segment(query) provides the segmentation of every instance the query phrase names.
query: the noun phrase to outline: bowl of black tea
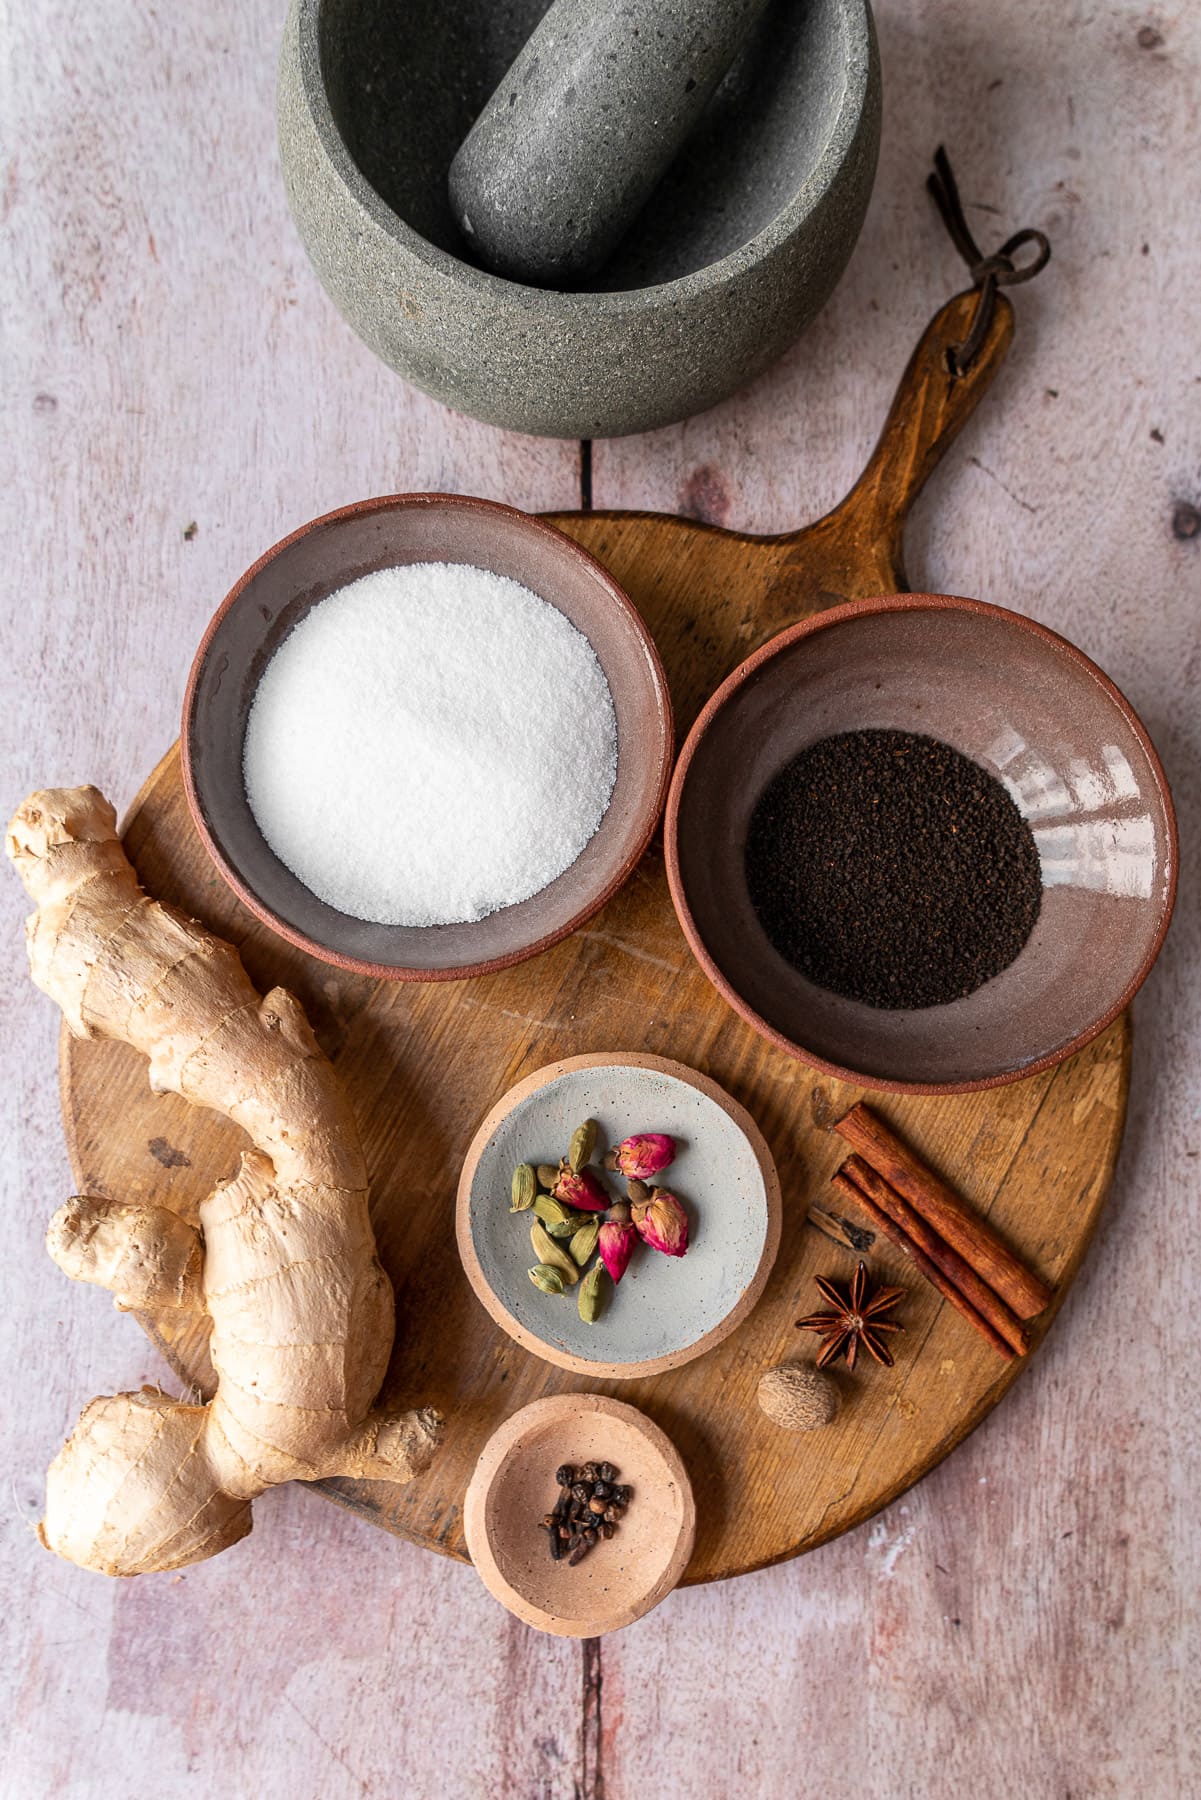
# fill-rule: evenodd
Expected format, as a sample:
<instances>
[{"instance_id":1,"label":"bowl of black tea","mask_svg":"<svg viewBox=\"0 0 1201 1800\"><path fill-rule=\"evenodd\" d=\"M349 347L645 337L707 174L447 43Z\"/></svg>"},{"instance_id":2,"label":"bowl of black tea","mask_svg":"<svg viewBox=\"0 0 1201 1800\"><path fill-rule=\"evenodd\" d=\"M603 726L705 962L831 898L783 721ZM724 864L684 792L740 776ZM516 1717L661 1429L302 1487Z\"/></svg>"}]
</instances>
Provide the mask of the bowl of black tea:
<instances>
[{"instance_id":1,"label":"bowl of black tea","mask_svg":"<svg viewBox=\"0 0 1201 1800\"><path fill-rule=\"evenodd\" d=\"M1133 709L1105 675L1075 646L1024 616L973 599L907 594L851 603L821 613L774 638L730 676L701 713L681 753L668 801L665 850L674 905L694 954L729 1004L777 1047L839 1078L896 1091L958 1092L1004 1083L1049 1067L1087 1044L1125 1008L1151 968L1168 928L1176 888L1177 840L1171 797L1154 747Z\"/></svg>"}]
</instances>

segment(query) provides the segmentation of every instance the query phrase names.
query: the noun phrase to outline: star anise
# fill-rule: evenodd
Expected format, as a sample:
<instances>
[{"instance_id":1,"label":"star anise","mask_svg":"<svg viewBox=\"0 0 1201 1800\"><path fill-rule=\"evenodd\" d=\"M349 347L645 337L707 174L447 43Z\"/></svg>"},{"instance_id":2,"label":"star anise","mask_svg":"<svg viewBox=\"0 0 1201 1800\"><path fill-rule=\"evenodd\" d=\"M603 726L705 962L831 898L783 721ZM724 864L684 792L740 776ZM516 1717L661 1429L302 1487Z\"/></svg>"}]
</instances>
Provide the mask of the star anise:
<instances>
[{"instance_id":1,"label":"star anise","mask_svg":"<svg viewBox=\"0 0 1201 1800\"><path fill-rule=\"evenodd\" d=\"M818 1276L815 1281L823 1298L831 1305L831 1311L811 1315L797 1322L798 1328L822 1334L823 1341L817 1357L817 1367L822 1368L844 1354L848 1370L853 1370L860 1340L877 1362L885 1366L893 1366L894 1358L883 1335L905 1329L898 1323L882 1318L904 1295L906 1290L896 1287L872 1288L865 1262L860 1261L847 1291L846 1285Z\"/></svg>"}]
</instances>

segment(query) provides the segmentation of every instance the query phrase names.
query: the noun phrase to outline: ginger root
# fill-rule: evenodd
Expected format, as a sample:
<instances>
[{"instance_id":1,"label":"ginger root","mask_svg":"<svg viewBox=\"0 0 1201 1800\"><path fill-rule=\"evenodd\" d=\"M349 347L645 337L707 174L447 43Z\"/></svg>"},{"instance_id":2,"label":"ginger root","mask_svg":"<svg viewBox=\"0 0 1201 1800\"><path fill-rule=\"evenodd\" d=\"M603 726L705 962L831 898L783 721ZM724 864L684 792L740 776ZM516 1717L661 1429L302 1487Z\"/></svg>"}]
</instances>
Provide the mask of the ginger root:
<instances>
[{"instance_id":1,"label":"ginger root","mask_svg":"<svg viewBox=\"0 0 1201 1800\"><path fill-rule=\"evenodd\" d=\"M147 1056L151 1086L223 1113L246 1131L252 1143L237 1172L201 1203L199 1232L167 1209L85 1196L70 1200L51 1221L47 1248L67 1274L109 1288L120 1307L205 1309L212 1320L211 1355L219 1386L206 1406L171 1400L152 1389L95 1399L49 1470L42 1543L79 1565L117 1576L177 1568L217 1553L249 1532L253 1497L283 1480L344 1476L406 1482L429 1464L441 1425L436 1413L372 1411L394 1342L394 1302L370 1226L365 1164L353 1115L334 1070L320 1050L297 1000L280 988L260 999L232 947L144 894L119 840L113 809L95 787L34 793L15 814L5 846L37 908L26 926L32 979L59 1005L73 1034L121 1039Z\"/></svg>"}]
</instances>

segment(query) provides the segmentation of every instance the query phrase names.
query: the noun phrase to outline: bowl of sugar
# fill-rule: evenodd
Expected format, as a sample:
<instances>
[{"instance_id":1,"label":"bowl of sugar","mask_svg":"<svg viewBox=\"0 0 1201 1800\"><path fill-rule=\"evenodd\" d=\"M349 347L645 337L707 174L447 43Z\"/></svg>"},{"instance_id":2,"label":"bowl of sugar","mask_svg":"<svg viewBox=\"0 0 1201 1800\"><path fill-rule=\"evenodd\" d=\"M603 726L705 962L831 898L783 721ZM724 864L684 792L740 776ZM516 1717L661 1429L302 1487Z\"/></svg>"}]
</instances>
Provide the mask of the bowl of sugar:
<instances>
[{"instance_id":1,"label":"bowl of sugar","mask_svg":"<svg viewBox=\"0 0 1201 1800\"><path fill-rule=\"evenodd\" d=\"M635 868L659 820L670 772L674 736L667 683L653 641L632 603L601 565L561 532L508 506L470 497L419 493L371 500L319 517L275 546L238 581L215 615L197 652L185 695L181 739L184 784L195 826L221 874L250 910L287 940L325 961L375 977L409 980L459 979L500 969L550 947L601 907Z\"/></svg>"}]
</instances>

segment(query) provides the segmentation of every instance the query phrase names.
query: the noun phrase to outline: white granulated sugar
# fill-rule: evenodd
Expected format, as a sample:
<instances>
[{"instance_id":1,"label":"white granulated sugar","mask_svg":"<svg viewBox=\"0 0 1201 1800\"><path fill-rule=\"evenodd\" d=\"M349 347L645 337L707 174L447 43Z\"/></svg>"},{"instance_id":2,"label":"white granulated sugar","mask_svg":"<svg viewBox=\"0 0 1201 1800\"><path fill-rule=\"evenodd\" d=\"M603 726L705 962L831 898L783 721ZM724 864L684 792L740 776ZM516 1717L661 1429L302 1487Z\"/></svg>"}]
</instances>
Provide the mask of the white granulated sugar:
<instances>
[{"instance_id":1,"label":"white granulated sugar","mask_svg":"<svg viewBox=\"0 0 1201 1800\"><path fill-rule=\"evenodd\" d=\"M255 693L246 731L243 767L248 804L268 844L308 889L343 912L370 921L419 926L474 920L535 894L574 862L600 824L615 785L617 754L616 720L609 686L590 643L558 610L512 579L466 565L427 563L381 570L338 590L314 607L274 654Z\"/></svg>"}]
</instances>

